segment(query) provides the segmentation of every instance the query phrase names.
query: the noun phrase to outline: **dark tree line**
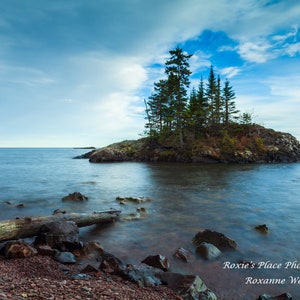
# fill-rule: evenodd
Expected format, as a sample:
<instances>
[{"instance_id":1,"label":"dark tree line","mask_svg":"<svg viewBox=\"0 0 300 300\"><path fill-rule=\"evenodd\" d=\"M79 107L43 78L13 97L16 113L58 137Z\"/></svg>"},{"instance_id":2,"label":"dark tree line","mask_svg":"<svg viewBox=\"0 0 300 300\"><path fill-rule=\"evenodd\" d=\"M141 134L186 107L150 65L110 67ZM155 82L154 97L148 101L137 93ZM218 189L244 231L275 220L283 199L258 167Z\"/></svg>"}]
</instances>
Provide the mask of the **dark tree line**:
<instances>
[{"instance_id":1,"label":"dark tree line","mask_svg":"<svg viewBox=\"0 0 300 300\"><path fill-rule=\"evenodd\" d=\"M197 89L193 87L189 93L191 70L190 72L189 61L192 55L184 52L181 48L177 47L176 49L169 51L170 55L169 59L165 62L165 70L166 78L154 83L154 91L147 101L145 100L147 119L146 127L148 136L160 138L163 144L164 139L171 136L178 138L179 146L183 146L186 133L193 134L195 139L201 137L206 130L213 128L219 130L223 129L230 124L235 123L238 119L235 101L235 93L228 79L227 78L222 86L220 76L216 76L212 66L211 67L207 82L204 82L202 76Z\"/></svg>"}]
</instances>

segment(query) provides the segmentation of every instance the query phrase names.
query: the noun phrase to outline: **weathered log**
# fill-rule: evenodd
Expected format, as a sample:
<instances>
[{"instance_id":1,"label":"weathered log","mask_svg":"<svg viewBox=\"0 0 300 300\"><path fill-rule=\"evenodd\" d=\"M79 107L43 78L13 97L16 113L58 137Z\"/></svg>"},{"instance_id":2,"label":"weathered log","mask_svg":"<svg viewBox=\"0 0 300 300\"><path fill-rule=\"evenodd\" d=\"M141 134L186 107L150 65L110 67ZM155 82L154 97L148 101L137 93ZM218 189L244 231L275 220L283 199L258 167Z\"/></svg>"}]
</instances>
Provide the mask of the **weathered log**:
<instances>
[{"instance_id":1,"label":"weathered log","mask_svg":"<svg viewBox=\"0 0 300 300\"><path fill-rule=\"evenodd\" d=\"M58 221L64 220L69 221L74 221L78 227L83 227L102 223L111 222L117 219L121 211L113 210L108 211L88 213L80 213L58 214L53 215L49 216L19 218L14 220L8 220L0 221L0 241L30 237L35 236L39 231L41 226L48 223Z\"/></svg>"}]
</instances>

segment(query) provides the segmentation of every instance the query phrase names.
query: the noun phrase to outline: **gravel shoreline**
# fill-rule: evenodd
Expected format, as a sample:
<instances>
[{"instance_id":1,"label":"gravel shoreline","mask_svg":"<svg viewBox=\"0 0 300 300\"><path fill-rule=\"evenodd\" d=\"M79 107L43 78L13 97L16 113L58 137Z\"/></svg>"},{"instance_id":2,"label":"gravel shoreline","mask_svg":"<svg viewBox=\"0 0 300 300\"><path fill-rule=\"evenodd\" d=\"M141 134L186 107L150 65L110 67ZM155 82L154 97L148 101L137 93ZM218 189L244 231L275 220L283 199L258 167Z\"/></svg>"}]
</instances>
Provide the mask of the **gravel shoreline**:
<instances>
[{"instance_id":1,"label":"gravel shoreline","mask_svg":"<svg viewBox=\"0 0 300 300\"><path fill-rule=\"evenodd\" d=\"M91 278L87 279L71 279L72 275L76 275L80 273L79 265L63 265L46 256L37 256L21 259L6 259L0 258L0 299L12 299L16 300L35 299L55 300L90 299L141 300L177 300L182 299L178 294L164 286L160 286L151 288L140 288L137 284L125 280L117 276L108 275L103 272L93 273Z\"/></svg>"}]
</instances>

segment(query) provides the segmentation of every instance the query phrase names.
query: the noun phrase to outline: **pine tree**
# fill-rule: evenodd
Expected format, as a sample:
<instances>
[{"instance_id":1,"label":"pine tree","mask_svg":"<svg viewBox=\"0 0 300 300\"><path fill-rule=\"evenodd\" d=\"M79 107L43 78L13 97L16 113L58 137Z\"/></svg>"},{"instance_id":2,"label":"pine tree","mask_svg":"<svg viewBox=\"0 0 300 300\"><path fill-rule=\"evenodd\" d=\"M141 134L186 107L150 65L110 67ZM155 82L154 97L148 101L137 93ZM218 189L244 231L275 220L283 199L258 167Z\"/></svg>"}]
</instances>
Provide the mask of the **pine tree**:
<instances>
[{"instance_id":1,"label":"pine tree","mask_svg":"<svg viewBox=\"0 0 300 300\"><path fill-rule=\"evenodd\" d=\"M240 111L236 109L235 101L234 99L236 98L232 87L228 79L226 79L223 90L224 110L224 123L227 127L228 123L239 117L235 116L235 115Z\"/></svg>"},{"instance_id":2,"label":"pine tree","mask_svg":"<svg viewBox=\"0 0 300 300\"><path fill-rule=\"evenodd\" d=\"M193 88L190 95L189 106L189 112L188 116L189 120L189 124L192 128L194 133L195 138L200 134L207 122L207 113L208 107L207 98L205 97L204 84L202 76L201 78L197 92L194 87Z\"/></svg>"},{"instance_id":3,"label":"pine tree","mask_svg":"<svg viewBox=\"0 0 300 300\"><path fill-rule=\"evenodd\" d=\"M207 97L208 103L208 116L207 114L208 120L208 125L212 125L216 124L216 111L215 102L217 95L218 87L216 78L214 73L213 66L211 66L210 69L207 86L205 92L205 96Z\"/></svg>"},{"instance_id":4,"label":"pine tree","mask_svg":"<svg viewBox=\"0 0 300 300\"><path fill-rule=\"evenodd\" d=\"M189 58L193 55L185 54L181 48L178 47L174 50L169 51L170 57L165 64L166 65L165 72L168 77L168 84L171 110L174 112L174 116L175 128L179 135L179 141L180 147L183 147L183 130L185 122L185 117L188 97L187 96L187 90L190 84L189 76L192 74L189 68Z\"/></svg>"}]
</instances>

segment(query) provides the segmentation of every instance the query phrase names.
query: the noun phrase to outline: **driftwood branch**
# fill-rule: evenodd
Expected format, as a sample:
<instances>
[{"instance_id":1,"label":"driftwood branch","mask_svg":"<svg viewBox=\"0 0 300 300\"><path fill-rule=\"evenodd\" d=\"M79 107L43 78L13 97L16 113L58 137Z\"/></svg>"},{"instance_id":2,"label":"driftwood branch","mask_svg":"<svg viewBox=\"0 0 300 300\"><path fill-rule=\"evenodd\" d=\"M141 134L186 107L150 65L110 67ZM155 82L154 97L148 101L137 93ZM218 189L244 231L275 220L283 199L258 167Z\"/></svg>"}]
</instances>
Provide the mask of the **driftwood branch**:
<instances>
[{"instance_id":1,"label":"driftwood branch","mask_svg":"<svg viewBox=\"0 0 300 300\"><path fill-rule=\"evenodd\" d=\"M0 221L0 241L3 241L12 239L16 239L34 236L38 233L41 227L45 224L53 222L65 220L68 221L74 221L78 227L91 226L89 225L111 222L117 219L121 211L113 210L108 211L88 213L80 213L58 214L53 215L49 216L33 217L32 218L28 217L12 220L8 220Z\"/></svg>"}]
</instances>

